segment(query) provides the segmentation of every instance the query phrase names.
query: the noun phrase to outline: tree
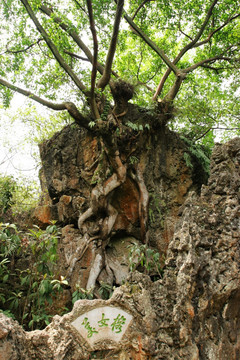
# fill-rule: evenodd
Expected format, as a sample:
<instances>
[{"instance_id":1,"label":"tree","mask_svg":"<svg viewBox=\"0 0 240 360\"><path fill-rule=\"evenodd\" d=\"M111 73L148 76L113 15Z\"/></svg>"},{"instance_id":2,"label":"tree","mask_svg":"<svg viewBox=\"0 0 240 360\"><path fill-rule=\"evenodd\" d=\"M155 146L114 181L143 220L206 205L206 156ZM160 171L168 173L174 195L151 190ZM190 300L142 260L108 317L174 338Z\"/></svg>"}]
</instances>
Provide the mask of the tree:
<instances>
[{"instance_id":1,"label":"tree","mask_svg":"<svg viewBox=\"0 0 240 360\"><path fill-rule=\"evenodd\" d=\"M239 81L237 74L239 70L240 15L238 2L233 0L191 0L184 2L177 0L166 1L162 0L126 1L122 0L112 1L71 0L67 1L19 0L21 1L5 0L1 3L1 26L2 30L0 82L4 104L8 105L15 91L51 109L58 111L67 111L76 123L99 138L105 161L109 170L107 178L99 178L92 188L89 208L79 216L78 225L81 232L88 234L87 242L100 238L103 244L96 252L94 265L89 277L88 288L95 285L96 279L104 264L104 250L111 236L117 213L111 202L111 194L126 181L127 174L138 184L140 195L139 215L142 241L148 243L148 208L149 196L144 181L143 170L139 164L130 164L130 154L142 147L143 139L149 138L167 125L185 121L185 127L195 140L209 134L221 122L229 127L229 116L231 115L231 127L236 129L239 118L239 105L236 100ZM100 231L92 238L84 228L85 221L98 213L105 214L99 223ZM134 111L139 113L139 121L135 123L130 121L129 115L133 108L131 99L134 104ZM129 151L124 145L130 138L134 144ZM145 111L149 114L147 123L141 114ZM142 108L149 104L151 111Z\"/></svg>"}]
</instances>

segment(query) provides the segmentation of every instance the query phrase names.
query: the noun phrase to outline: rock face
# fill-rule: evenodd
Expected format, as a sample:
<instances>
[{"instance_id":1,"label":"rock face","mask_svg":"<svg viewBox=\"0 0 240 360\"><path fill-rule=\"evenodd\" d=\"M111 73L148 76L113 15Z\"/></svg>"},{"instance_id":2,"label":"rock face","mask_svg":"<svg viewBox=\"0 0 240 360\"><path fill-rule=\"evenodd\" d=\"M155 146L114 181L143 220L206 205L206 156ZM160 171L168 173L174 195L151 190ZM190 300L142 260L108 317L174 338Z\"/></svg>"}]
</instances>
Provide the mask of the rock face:
<instances>
[{"instance_id":1,"label":"rock face","mask_svg":"<svg viewBox=\"0 0 240 360\"><path fill-rule=\"evenodd\" d=\"M224 145L216 145L211 162L211 174L207 186L203 186L200 196L192 191L179 212L179 220L176 225L174 235L170 240L166 256L166 265L163 278L154 282L146 275L135 271L130 275L124 285L116 289L110 300L82 300L77 302L72 312L62 317L56 316L48 327L42 331L24 332L18 324L2 315L0 317L0 360L65 359L104 359L135 360L159 359L170 360L184 359L189 360L236 360L240 358L240 275L239 271L240 257L240 207L239 203L240 193L240 138L236 138ZM120 341L109 343L104 340L96 342L92 347L84 337L83 331L92 336L89 330L99 332L99 328L93 326L88 311L104 307L117 308L123 326L124 320L120 315L121 311L128 313L131 321ZM73 322L83 315L82 326L85 330L76 331L73 326ZM110 330L123 330L113 326L114 321L108 318Z\"/></svg>"},{"instance_id":2,"label":"rock face","mask_svg":"<svg viewBox=\"0 0 240 360\"><path fill-rule=\"evenodd\" d=\"M103 156L99 142L93 135L74 125L69 125L51 139L40 146L42 164L41 177L43 187L45 194L42 205L36 210L34 215L37 220L47 225L51 219L57 219L64 227L59 254L61 275L67 276L73 290L77 281L82 288L86 286L89 273L89 266L93 261L93 247L92 243L86 251L81 246L85 241L77 231L77 218L88 209L90 195L99 175L103 176L105 169L99 165L99 160ZM178 218L178 211L190 191L198 191L201 185L208 178L197 158L193 159L193 168L187 166L184 156L188 151L187 145L174 133L165 128L148 138L148 143L143 143L140 151L134 151L134 142L129 162L137 162L144 171L144 181L149 194L149 233L150 245L161 253L165 253L169 242L172 238L175 224ZM118 256L113 257L111 250L119 245L119 239L129 239L124 256L126 258L134 237L135 243L139 243L141 236L139 213L139 205L140 191L129 170L125 182L111 194L111 204L118 213L113 230L115 234L110 240L106 250L107 262L111 263L118 262ZM124 260L123 267L113 270L114 284L119 285L119 271L125 273L125 266L129 264ZM94 236L96 232L96 223L94 219L86 224ZM107 277L102 273L100 277L102 281L108 282ZM84 257L79 256L84 252Z\"/></svg>"},{"instance_id":3,"label":"rock face","mask_svg":"<svg viewBox=\"0 0 240 360\"><path fill-rule=\"evenodd\" d=\"M184 205L181 218L176 227L173 239L169 245L164 278L159 284L155 283L156 291L156 296L153 301L155 310L163 321L156 338L164 340L159 343L158 359L238 359L240 355L240 278L239 270L240 260L240 208L239 204L240 192L240 139L237 138L224 145L217 145L212 155L211 168L211 175L207 186L203 187L200 198L193 193L188 198ZM160 284L161 290L156 289Z\"/></svg>"}]
</instances>

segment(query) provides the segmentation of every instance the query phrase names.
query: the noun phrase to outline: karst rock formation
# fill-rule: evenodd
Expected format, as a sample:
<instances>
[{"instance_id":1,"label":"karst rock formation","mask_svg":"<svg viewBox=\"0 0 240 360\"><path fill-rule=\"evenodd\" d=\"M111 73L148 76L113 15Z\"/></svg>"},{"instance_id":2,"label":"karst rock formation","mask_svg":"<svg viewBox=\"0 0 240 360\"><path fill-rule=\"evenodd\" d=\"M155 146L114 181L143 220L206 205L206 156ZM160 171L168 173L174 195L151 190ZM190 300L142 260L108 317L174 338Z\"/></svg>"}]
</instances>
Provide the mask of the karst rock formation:
<instances>
[{"instance_id":1,"label":"karst rock formation","mask_svg":"<svg viewBox=\"0 0 240 360\"><path fill-rule=\"evenodd\" d=\"M64 316L56 315L46 329L27 332L15 321L0 313L0 360L7 360L46 360L100 359L139 360L156 359L175 360L179 359L190 360L236 360L240 358L240 207L240 137L223 144L216 144L211 159L209 180L197 160L193 158L193 167L187 166L183 156L188 150L187 145L175 134L166 130L158 138L145 145L145 151L136 155L144 176L144 185L149 191L149 245L165 256L164 271L162 277L156 280L150 275L137 271L130 273L127 255L130 243L141 242L141 223L138 208L142 190L133 177L128 176L125 182L115 190L110 204L117 210L113 234L106 248L106 260L112 276L111 280L116 288L110 300L80 300L76 302L72 311ZM71 289L79 280L83 287L87 285L95 252L93 243L82 249L84 233L78 229L79 213L83 214L89 207L88 202L93 174L97 175L94 163L100 155L97 140L90 135L69 126L41 146L41 154L43 167L41 175L43 186L46 191L41 206L36 210L35 217L38 221L46 224L50 219L56 218L62 225L62 237L59 245L60 267L63 275L68 277ZM129 314L131 320L125 332L119 341L110 343L103 341L92 345L74 328L73 323L77 317L98 308L116 308ZM104 267L95 282L106 281L111 277ZM101 220L89 217L84 225L96 232L94 225Z\"/></svg>"}]
</instances>

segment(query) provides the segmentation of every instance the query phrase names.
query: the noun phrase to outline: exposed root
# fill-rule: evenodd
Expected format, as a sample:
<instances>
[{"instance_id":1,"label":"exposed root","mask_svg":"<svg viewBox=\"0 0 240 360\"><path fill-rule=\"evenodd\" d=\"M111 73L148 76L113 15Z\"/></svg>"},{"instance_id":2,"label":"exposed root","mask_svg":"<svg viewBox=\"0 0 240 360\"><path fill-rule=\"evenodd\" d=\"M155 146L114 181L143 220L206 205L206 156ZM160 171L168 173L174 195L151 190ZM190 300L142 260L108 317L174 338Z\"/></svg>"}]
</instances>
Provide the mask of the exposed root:
<instances>
[{"instance_id":1,"label":"exposed root","mask_svg":"<svg viewBox=\"0 0 240 360\"><path fill-rule=\"evenodd\" d=\"M136 171L137 172L131 174L132 177L136 182L138 186L140 194L139 205L139 217L140 221L141 237L142 242L147 244L149 239L148 222L148 216L149 198L149 194L145 184L142 172L139 166L137 166Z\"/></svg>"},{"instance_id":2,"label":"exposed root","mask_svg":"<svg viewBox=\"0 0 240 360\"><path fill-rule=\"evenodd\" d=\"M82 225L89 217L93 215L93 210L91 207L81 215L78 220L78 228L81 229Z\"/></svg>"},{"instance_id":3,"label":"exposed root","mask_svg":"<svg viewBox=\"0 0 240 360\"><path fill-rule=\"evenodd\" d=\"M81 239L80 243L75 252L71 257L68 263L69 263L69 269L67 274L67 278L70 278L71 276L77 261L79 261L85 253L88 248L91 241L93 241L93 238L90 238L88 234L86 233Z\"/></svg>"},{"instance_id":4,"label":"exposed root","mask_svg":"<svg viewBox=\"0 0 240 360\"><path fill-rule=\"evenodd\" d=\"M110 162L115 171L115 172L111 177L104 181L104 184L100 183L92 190L90 206L84 213L79 216L78 223L78 228L81 230L83 223L89 218L93 215L97 215L98 212L103 209L106 210L109 215L108 223L112 224L111 228L113 227L114 211L112 206L108 202L107 196L115 189L125 182L126 178L126 167L122 163L118 151L116 151L114 158L110 158ZM111 233L109 229L108 234Z\"/></svg>"},{"instance_id":5,"label":"exposed root","mask_svg":"<svg viewBox=\"0 0 240 360\"><path fill-rule=\"evenodd\" d=\"M108 216L104 219L103 224L101 231L101 238L103 241L108 239L109 236L112 231L114 225L118 214L117 210L110 204L108 204ZM105 249L105 246L104 247Z\"/></svg>"},{"instance_id":6,"label":"exposed root","mask_svg":"<svg viewBox=\"0 0 240 360\"><path fill-rule=\"evenodd\" d=\"M126 181L126 166L122 162L118 150L114 152L114 156L110 156L108 152L109 161L115 172L113 175L102 183L97 184L93 189L91 195L90 206L84 213L79 216L78 223L78 227L81 232L85 230L87 235L87 229L83 228L84 222L92 216L98 217L99 213L104 211L106 214L105 218L98 221L99 229L99 234L94 238L98 238L102 243L98 248L94 247L94 260L90 272L87 284L87 289L94 288L98 277L105 265L107 272L111 271L109 267L107 270L107 264L105 260L105 249L109 241L111 232L112 232L118 213L116 209L110 204L111 193L123 183Z\"/></svg>"},{"instance_id":7,"label":"exposed root","mask_svg":"<svg viewBox=\"0 0 240 360\"><path fill-rule=\"evenodd\" d=\"M104 257L103 250L100 246L98 249L94 249L95 255L93 264L91 267L90 273L88 279L87 285L86 288L87 290L94 289L96 284L96 281L100 273L104 266Z\"/></svg>"}]
</instances>

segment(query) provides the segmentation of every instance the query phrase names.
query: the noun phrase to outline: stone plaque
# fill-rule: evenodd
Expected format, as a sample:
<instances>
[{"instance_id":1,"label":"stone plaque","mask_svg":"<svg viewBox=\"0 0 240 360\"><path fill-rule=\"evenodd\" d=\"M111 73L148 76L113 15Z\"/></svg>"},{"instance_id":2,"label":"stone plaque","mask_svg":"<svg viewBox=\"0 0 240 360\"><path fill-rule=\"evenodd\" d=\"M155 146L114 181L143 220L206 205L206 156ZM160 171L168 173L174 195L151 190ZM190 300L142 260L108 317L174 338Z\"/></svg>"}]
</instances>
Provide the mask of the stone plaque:
<instances>
[{"instance_id":1,"label":"stone plaque","mask_svg":"<svg viewBox=\"0 0 240 360\"><path fill-rule=\"evenodd\" d=\"M95 308L83 314L76 319L71 323L78 331L81 335L89 344L92 347L98 343L103 342L110 344L118 343L126 331L132 319L133 316L119 308L115 307L107 306Z\"/></svg>"}]
</instances>

